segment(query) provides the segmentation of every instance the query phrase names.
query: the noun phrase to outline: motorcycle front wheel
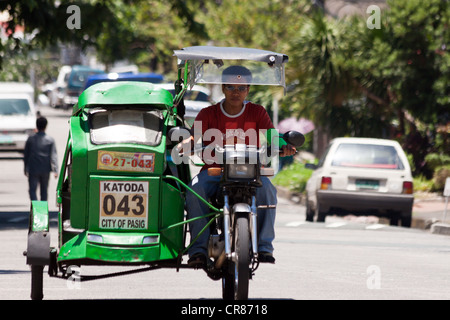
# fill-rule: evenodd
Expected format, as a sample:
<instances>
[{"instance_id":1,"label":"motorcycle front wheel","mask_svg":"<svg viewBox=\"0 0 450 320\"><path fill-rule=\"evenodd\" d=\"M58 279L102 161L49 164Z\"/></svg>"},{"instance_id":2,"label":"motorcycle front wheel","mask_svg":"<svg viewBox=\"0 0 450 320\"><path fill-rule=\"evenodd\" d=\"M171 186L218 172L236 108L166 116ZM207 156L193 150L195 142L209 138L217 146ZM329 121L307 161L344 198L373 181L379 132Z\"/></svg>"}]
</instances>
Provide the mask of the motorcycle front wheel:
<instances>
[{"instance_id":1,"label":"motorcycle front wheel","mask_svg":"<svg viewBox=\"0 0 450 320\"><path fill-rule=\"evenodd\" d=\"M250 273L250 240L249 221L247 216L242 216L237 218L235 225L233 247L235 254L235 259L229 261L228 270L222 280L222 285L223 299L228 300L247 300L248 298L249 281Z\"/></svg>"}]
</instances>

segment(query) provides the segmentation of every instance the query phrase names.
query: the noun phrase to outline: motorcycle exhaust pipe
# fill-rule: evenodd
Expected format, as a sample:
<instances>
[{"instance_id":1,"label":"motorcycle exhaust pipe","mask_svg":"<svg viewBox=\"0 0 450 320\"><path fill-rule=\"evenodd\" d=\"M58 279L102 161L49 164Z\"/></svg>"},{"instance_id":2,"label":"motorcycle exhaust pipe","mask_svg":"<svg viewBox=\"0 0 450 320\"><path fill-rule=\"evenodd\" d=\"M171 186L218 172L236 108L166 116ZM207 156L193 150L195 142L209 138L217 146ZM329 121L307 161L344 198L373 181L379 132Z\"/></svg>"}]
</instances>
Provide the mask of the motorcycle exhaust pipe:
<instances>
[{"instance_id":1,"label":"motorcycle exhaust pipe","mask_svg":"<svg viewBox=\"0 0 450 320\"><path fill-rule=\"evenodd\" d=\"M214 258L215 260L214 268L216 269L220 269L225 261L226 260L225 245L225 241L221 240L219 235L211 235L210 237L209 244L208 249L209 247L209 257Z\"/></svg>"},{"instance_id":2,"label":"motorcycle exhaust pipe","mask_svg":"<svg viewBox=\"0 0 450 320\"><path fill-rule=\"evenodd\" d=\"M220 269L225 261L226 260L226 256L225 251L224 249L221 254L218 258L216 262L215 263L215 269Z\"/></svg>"}]
</instances>

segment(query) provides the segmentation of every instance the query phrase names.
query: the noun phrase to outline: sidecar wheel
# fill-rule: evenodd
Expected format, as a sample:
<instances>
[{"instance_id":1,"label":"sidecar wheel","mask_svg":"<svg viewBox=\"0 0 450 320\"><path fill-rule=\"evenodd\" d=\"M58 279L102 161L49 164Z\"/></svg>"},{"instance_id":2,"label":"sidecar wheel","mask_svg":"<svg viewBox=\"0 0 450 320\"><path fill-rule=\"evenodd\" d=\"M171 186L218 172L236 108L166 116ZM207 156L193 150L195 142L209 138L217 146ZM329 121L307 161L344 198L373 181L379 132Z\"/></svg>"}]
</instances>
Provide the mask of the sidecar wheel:
<instances>
[{"instance_id":1,"label":"sidecar wheel","mask_svg":"<svg viewBox=\"0 0 450 320\"><path fill-rule=\"evenodd\" d=\"M42 265L31 265L31 299L34 300L42 300L43 298L43 270L44 266Z\"/></svg>"}]
</instances>

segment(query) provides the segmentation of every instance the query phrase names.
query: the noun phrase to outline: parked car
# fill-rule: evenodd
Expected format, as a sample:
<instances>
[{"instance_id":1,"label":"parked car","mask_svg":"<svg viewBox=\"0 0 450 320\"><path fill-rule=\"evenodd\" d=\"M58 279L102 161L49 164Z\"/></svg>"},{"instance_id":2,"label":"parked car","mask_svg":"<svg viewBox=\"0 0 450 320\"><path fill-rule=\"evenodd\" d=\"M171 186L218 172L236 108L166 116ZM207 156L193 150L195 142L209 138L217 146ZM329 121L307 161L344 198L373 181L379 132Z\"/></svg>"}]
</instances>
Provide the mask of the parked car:
<instances>
[{"instance_id":1,"label":"parked car","mask_svg":"<svg viewBox=\"0 0 450 320\"><path fill-rule=\"evenodd\" d=\"M103 70L90 68L92 67L78 65L72 66L63 66L60 70L57 80L52 86L51 92L49 94L50 105L55 108L60 107L67 109L72 107L78 100L79 96L83 90L86 82L89 76L95 74L101 74L105 73Z\"/></svg>"},{"instance_id":2,"label":"parked car","mask_svg":"<svg viewBox=\"0 0 450 320\"><path fill-rule=\"evenodd\" d=\"M36 127L36 116L34 104L34 90L31 84L15 82L0 82L0 151L18 151L23 152L26 141L29 135L33 134Z\"/></svg>"},{"instance_id":3,"label":"parked car","mask_svg":"<svg viewBox=\"0 0 450 320\"><path fill-rule=\"evenodd\" d=\"M413 186L411 170L405 154L398 142L392 140L365 138L337 138L332 140L317 165L309 164L305 166L314 170L306 186L306 221L313 221L316 215L319 222L325 221L326 216L330 214L342 215L350 213L354 215L367 214L390 218L390 225L398 225L399 219L402 226L410 227L411 223L413 200Z\"/></svg>"}]
</instances>

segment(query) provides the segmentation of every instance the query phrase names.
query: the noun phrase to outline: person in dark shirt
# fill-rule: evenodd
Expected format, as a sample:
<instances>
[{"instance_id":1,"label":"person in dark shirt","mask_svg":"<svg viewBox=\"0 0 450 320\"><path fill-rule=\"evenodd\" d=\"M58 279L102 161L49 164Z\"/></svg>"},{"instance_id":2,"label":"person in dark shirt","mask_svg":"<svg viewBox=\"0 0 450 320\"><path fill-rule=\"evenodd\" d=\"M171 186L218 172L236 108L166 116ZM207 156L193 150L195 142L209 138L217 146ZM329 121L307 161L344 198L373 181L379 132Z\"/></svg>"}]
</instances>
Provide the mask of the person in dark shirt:
<instances>
[{"instance_id":1,"label":"person in dark shirt","mask_svg":"<svg viewBox=\"0 0 450 320\"><path fill-rule=\"evenodd\" d=\"M37 200L36 190L39 184L40 190L40 201L47 201L47 194L50 172L54 172L55 178L58 176L57 171L57 158L56 147L54 139L45 133L48 121L45 117L39 117L36 121L37 133L36 133L28 138L25 146L24 155L24 172L28 179L30 200Z\"/></svg>"}]
</instances>

